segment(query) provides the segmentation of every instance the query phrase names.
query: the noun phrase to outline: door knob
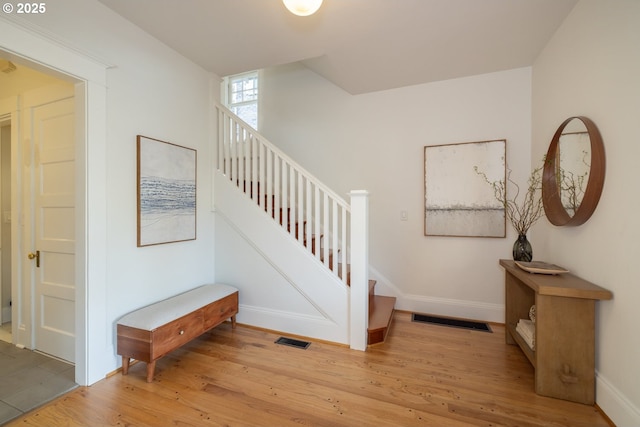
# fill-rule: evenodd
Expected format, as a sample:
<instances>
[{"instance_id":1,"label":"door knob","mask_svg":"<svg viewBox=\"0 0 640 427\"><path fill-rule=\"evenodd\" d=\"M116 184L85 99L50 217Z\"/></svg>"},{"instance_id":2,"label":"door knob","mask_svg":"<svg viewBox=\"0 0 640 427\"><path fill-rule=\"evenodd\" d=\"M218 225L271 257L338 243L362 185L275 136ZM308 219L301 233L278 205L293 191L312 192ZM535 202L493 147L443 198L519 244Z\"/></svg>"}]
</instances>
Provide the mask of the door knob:
<instances>
[{"instance_id":1,"label":"door knob","mask_svg":"<svg viewBox=\"0 0 640 427\"><path fill-rule=\"evenodd\" d=\"M32 260L35 259L36 259L36 267L40 268L40 251L38 250L34 253L32 252L28 254L28 259Z\"/></svg>"}]
</instances>

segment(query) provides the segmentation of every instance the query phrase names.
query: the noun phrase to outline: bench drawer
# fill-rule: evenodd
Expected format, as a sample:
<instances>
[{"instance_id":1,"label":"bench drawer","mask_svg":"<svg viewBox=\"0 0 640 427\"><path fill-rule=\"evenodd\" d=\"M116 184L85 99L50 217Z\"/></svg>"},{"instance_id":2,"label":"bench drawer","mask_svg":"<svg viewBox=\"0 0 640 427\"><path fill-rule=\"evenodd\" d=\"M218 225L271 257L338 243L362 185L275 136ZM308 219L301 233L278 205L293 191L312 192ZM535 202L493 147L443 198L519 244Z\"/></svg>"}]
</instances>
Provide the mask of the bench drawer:
<instances>
[{"instance_id":1,"label":"bench drawer","mask_svg":"<svg viewBox=\"0 0 640 427\"><path fill-rule=\"evenodd\" d=\"M151 359L154 360L192 340L200 335L204 332L204 317L203 310L200 309L164 325L152 332L152 352Z\"/></svg>"},{"instance_id":2,"label":"bench drawer","mask_svg":"<svg viewBox=\"0 0 640 427\"><path fill-rule=\"evenodd\" d=\"M203 308L204 314L204 331L206 331L221 323L227 319L238 313L238 291L228 296L208 305Z\"/></svg>"}]
</instances>

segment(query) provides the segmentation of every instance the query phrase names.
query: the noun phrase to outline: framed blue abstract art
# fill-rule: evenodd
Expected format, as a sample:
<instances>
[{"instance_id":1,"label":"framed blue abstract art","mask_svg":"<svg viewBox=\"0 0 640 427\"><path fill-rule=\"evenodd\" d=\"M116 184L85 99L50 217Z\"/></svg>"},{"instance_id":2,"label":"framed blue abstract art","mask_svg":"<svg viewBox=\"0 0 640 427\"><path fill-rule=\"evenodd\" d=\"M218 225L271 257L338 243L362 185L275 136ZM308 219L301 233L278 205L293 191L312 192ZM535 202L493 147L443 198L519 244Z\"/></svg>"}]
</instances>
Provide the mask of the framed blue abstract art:
<instances>
[{"instance_id":1,"label":"framed blue abstract art","mask_svg":"<svg viewBox=\"0 0 640 427\"><path fill-rule=\"evenodd\" d=\"M196 239L196 150L147 137L137 135L137 243L138 247Z\"/></svg>"}]
</instances>

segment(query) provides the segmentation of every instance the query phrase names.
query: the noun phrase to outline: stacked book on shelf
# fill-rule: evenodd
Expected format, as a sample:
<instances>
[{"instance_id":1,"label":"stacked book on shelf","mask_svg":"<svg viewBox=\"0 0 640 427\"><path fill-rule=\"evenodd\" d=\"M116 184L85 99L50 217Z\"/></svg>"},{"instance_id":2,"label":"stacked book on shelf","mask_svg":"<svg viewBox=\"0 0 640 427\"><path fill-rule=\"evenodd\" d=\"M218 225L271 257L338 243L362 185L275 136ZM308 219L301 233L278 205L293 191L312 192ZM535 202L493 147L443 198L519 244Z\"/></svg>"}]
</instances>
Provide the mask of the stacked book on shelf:
<instances>
[{"instance_id":1,"label":"stacked book on shelf","mask_svg":"<svg viewBox=\"0 0 640 427\"><path fill-rule=\"evenodd\" d=\"M516 327L516 330L523 339L532 350L535 350L535 324L529 319L520 319Z\"/></svg>"}]
</instances>

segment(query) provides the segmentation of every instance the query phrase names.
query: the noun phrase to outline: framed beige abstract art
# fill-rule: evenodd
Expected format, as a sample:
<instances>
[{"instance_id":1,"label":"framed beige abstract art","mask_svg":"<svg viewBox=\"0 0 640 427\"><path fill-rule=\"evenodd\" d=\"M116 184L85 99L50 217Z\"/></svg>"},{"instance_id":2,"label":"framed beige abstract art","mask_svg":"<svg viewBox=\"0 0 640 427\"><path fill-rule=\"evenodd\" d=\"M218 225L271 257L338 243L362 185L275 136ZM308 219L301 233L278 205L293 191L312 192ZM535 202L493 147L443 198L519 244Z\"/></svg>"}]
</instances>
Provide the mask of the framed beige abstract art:
<instances>
[{"instance_id":1,"label":"framed beige abstract art","mask_svg":"<svg viewBox=\"0 0 640 427\"><path fill-rule=\"evenodd\" d=\"M504 205L495 196L491 187L482 176L476 172L476 168L486 174L487 178L492 181L504 180L506 172L506 139L430 146L424 146L424 171L425 205L424 228L426 236L506 237L506 223Z\"/></svg>"}]
</instances>

